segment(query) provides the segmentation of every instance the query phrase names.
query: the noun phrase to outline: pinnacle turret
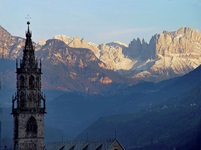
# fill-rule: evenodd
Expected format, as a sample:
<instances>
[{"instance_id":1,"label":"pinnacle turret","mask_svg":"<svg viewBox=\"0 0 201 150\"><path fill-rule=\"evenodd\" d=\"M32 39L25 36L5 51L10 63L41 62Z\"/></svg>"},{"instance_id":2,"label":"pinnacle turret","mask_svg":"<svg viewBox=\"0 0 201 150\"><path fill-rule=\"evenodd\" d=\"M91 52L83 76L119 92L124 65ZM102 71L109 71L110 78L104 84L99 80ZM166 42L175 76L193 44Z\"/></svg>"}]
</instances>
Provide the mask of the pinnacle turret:
<instances>
[{"instance_id":1,"label":"pinnacle turret","mask_svg":"<svg viewBox=\"0 0 201 150\"><path fill-rule=\"evenodd\" d=\"M30 31L29 24L30 26L30 22L29 21L27 22L28 28L28 29L26 33L26 39L25 46L23 52L23 57L20 64L20 67L28 69L29 68L37 68L37 64L38 65L36 60L35 57L34 49L31 37L32 37L32 35Z\"/></svg>"}]
</instances>

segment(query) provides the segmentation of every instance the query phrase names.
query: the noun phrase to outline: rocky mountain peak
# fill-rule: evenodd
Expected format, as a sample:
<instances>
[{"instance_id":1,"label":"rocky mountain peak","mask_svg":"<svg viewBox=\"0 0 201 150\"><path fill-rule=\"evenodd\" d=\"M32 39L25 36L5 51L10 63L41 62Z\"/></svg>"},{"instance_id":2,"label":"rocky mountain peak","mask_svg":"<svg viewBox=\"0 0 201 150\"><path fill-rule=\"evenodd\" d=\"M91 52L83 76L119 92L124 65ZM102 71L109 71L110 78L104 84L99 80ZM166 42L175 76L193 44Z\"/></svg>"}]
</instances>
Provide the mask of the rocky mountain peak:
<instances>
[{"instance_id":1,"label":"rocky mountain peak","mask_svg":"<svg viewBox=\"0 0 201 150\"><path fill-rule=\"evenodd\" d=\"M113 42L107 43L106 45L115 47L119 47L123 48L128 47L128 45L119 41L115 41Z\"/></svg>"},{"instance_id":2,"label":"rocky mountain peak","mask_svg":"<svg viewBox=\"0 0 201 150\"><path fill-rule=\"evenodd\" d=\"M130 42L128 46L126 44L119 42L113 42L105 44L98 45L98 44L88 42L84 39L77 37L71 37L63 35L57 35L52 39L57 39L62 41L66 43L69 47L76 48L86 48L90 50L95 54L96 58L100 60L104 63L103 67L114 70L128 70L130 76L138 78L143 78L149 79L151 76L151 80L155 80L159 81L165 78L169 78L187 73L198 66L201 62L200 58L201 52L201 42L200 31L189 28L184 26L176 31L164 31L160 34L156 34L151 38L149 44L143 39L138 38L134 39Z\"/></svg>"},{"instance_id":3,"label":"rocky mountain peak","mask_svg":"<svg viewBox=\"0 0 201 150\"><path fill-rule=\"evenodd\" d=\"M138 38L134 39L127 45L118 41L99 45L91 42L87 42L84 38L65 36L67 35L55 35L52 39L39 41L35 46L35 49L37 56L42 57L43 60L48 61L55 65L61 63L66 65L77 66L83 68L88 66L86 58L90 61L99 61L98 66L104 69L108 69L117 71L122 74L133 78L157 81L185 74L194 69L201 64L201 32L187 27L182 27L176 31L165 31L160 34L156 34L151 38L149 44L143 39ZM15 37L11 35L4 29L0 26L0 58L3 57L9 59L15 59L22 55L22 51L24 46L24 39L19 37ZM102 83L110 82L109 78L104 78L104 80L101 79ZM83 55L84 59L80 56L76 55ZM75 75L73 72L71 75Z\"/></svg>"},{"instance_id":4,"label":"rocky mountain peak","mask_svg":"<svg viewBox=\"0 0 201 150\"><path fill-rule=\"evenodd\" d=\"M46 44L46 40L43 39L41 40L37 43L37 45L42 46Z\"/></svg>"},{"instance_id":5,"label":"rocky mountain peak","mask_svg":"<svg viewBox=\"0 0 201 150\"><path fill-rule=\"evenodd\" d=\"M56 39L64 41L66 44L70 44L68 43L71 42L73 38L65 35L57 35L52 38L55 39Z\"/></svg>"},{"instance_id":6,"label":"rocky mountain peak","mask_svg":"<svg viewBox=\"0 0 201 150\"><path fill-rule=\"evenodd\" d=\"M177 76L185 74L199 66L201 63L201 32L197 30L192 29L188 27L182 27L176 31L165 31L160 34L155 34L151 39L149 44L142 42L141 43L139 39L131 41L127 50L126 49L126 54L133 59L138 59L138 63L134 65L132 69L135 70L135 77L139 78L140 77L144 77L148 78L154 74L156 80L160 80L164 78L170 78L174 76ZM137 75L136 73L137 70Z\"/></svg>"},{"instance_id":7,"label":"rocky mountain peak","mask_svg":"<svg viewBox=\"0 0 201 150\"><path fill-rule=\"evenodd\" d=\"M11 34L0 25L0 36L2 37L1 40L5 39L3 38L7 38L11 37Z\"/></svg>"},{"instance_id":8,"label":"rocky mountain peak","mask_svg":"<svg viewBox=\"0 0 201 150\"><path fill-rule=\"evenodd\" d=\"M72 38L74 37L70 37L63 35L58 35L53 38L53 39L57 39L62 41L66 43L69 47L76 48L86 48L90 50L94 53L96 57L104 63L107 64L106 68L115 70L124 69L128 70L129 69L132 67L132 61L123 54L123 49L127 47L127 45L121 42L113 42L105 44L101 44L99 45L94 43L88 42L83 38L82 39L78 37Z\"/></svg>"},{"instance_id":9,"label":"rocky mountain peak","mask_svg":"<svg viewBox=\"0 0 201 150\"><path fill-rule=\"evenodd\" d=\"M13 36L6 30L2 27L0 25L0 58L12 59L16 59L18 56L22 54L22 49L24 45L24 39L19 37L15 37Z\"/></svg>"},{"instance_id":10,"label":"rocky mountain peak","mask_svg":"<svg viewBox=\"0 0 201 150\"><path fill-rule=\"evenodd\" d=\"M186 26L184 26L182 27L179 29L178 29L176 33L179 34L189 34L187 33L193 31L194 30Z\"/></svg>"},{"instance_id":11,"label":"rocky mountain peak","mask_svg":"<svg viewBox=\"0 0 201 150\"><path fill-rule=\"evenodd\" d=\"M88 47L88 43L83 39L85 38L80 39L80 37L71 37L64 35L57 35L53 37L53 39L57 39L63 41L64 42L69 46L75 48L87 48Z\"/></svg>"}]
</instances>

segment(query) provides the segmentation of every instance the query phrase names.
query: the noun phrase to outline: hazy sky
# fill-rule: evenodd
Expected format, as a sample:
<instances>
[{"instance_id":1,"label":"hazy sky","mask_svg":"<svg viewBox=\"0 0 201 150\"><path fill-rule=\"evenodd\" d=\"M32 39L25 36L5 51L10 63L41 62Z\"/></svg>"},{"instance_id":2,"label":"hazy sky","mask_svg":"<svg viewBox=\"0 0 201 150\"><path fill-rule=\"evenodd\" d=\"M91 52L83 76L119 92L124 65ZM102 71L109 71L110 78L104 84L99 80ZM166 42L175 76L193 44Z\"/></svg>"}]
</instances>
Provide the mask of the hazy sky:
<instances>
[{"instance_id":1,"label":"hazy sky","mask_svg":"<svg viewBox=\"0 0 201 150\"><path fill-rule=\"evenodd\" d=\"M25 17L29 14L31 18L31 23L30 27L33 34L33 40L37 42L42 39L48 39L53 37L54 35L63 34L68 36L84 38L89 42L94 42L98 44L116 41L120 41L128 44L134 38L138 37L143 38L148 42L153 34L160 33L164 30L170 31L174 31L183 26L188 26L194 29L197 29L201 31L201 0L0 0L0 25L12 34L16 36L25 37L25 31L27 28Z\"/></svg>"}]
</instances>

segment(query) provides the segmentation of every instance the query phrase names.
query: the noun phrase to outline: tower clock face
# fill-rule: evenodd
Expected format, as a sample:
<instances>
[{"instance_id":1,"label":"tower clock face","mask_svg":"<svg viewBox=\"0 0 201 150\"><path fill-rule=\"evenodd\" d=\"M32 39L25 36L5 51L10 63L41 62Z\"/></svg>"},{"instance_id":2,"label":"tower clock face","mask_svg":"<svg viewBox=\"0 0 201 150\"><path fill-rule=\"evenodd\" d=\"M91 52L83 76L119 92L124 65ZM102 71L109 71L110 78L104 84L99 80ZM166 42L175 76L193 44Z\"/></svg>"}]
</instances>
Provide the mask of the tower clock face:
<instances>
[{"instance_id":1,"label":"tower clock face","mask_svg":"<svg viewBox=\"0 0 201 150\"><path fill-rule=\"evenodd\" d=\"M29 101L33 102L31 101L33 101L35 96L34 92L30 92L28 99L29 97Z\"/></svg>"},{"instance_id":2,"label":"tower clock face","mask_svg":"<svg viewBox=\"0 0 201 150\"><path fill-rule=\"evenodd\" d=\"M36 150L36 145L33 143L29 143L27 146L29 150Z\"/></svg>"},{"instance_id":3,"label":"tower clock face","mask_svg":"<svg viewBox=\"0 0 201 150\"><path fill-rule=\"evenodd\" d=\"M36 150L36 144L34 143L23 143L19 145L19 148L22 150Z\"/></svg>"}]
</instances>

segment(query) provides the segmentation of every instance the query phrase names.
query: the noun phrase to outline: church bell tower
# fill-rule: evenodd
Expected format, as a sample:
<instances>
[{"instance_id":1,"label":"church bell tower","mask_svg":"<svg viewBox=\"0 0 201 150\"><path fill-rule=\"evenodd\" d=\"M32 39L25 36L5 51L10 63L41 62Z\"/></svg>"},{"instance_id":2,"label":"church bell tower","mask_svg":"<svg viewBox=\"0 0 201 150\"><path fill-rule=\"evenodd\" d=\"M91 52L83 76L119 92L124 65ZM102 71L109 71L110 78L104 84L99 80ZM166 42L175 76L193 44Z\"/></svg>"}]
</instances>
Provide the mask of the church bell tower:
<instances>
[{"instance_id":1,"label":"church bell tower","mask_svg":"<svg viewBox=\"0 0 201 150\"><path fill-rule=\"evenodd\" d=\"M16 62L16 69L17 79L16 86L17 92L12 98L12 112L14 123L14 138L13 136L14 144L14 150L43 150L44 144L44 116L46 108L45 101L45 97L41 91L41 60L39 64L38 61L35 57L34 48L31 38L32 34L29 29L30 21L27 22L28 27L28 31L26 33L26 39L25 46L23 52L23 56L18 67L18 59Z\"/></svg>"}]
</instances>

